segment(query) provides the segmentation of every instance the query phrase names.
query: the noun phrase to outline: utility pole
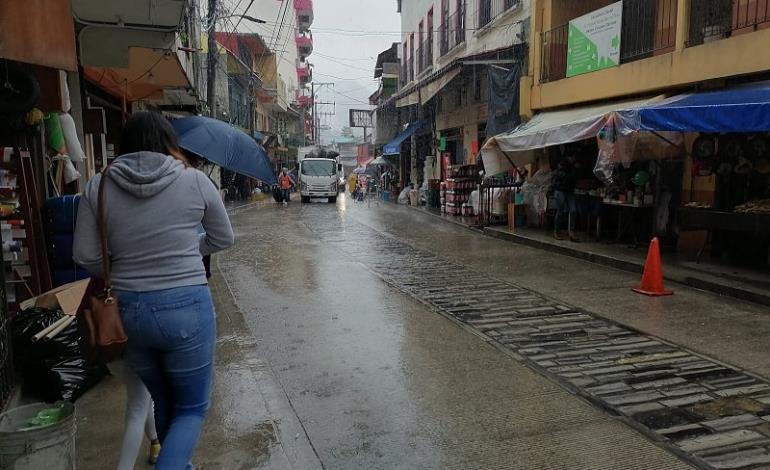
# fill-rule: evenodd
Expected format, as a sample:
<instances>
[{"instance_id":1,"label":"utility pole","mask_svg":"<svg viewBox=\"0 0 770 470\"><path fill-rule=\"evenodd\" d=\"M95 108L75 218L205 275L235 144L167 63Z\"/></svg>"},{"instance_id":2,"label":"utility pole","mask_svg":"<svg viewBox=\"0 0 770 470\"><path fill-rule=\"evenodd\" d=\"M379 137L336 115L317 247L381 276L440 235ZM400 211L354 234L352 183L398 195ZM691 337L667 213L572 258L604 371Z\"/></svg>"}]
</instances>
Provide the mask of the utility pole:
<instances>
[{"instance_id":1,"label":"utility pole","mask_svg":"<svg viewBox=\"0 0 770 470\"><path fill-rule=\"evenodd\" d=\"M312 140L315 145L320 145L321 141L320 128L320 116L318 110L318 105L334 105L336 103L318 102L316 98L316 84L319 90L325 86L334 88L334 83L329 82L327 83L318 83L312 82L311 84L312 114Z\"/></svg>"},{"instance_id":2,"label":"utility pole","mask_svg":"<svg viewBox=\"0 0 770 470\"><path fill-rule=\"evenodd\" d=\"M307 111L305 106L301 107L301 114L300 121L302 136L302 146L305 147L307 138L306 131L306 113Z\"/></svg>"},{"instance_id":3,"label":"utility pole","mask_svg":"<svg viewBox=\"0 0 770 470\"><path fill-rule=\"evenodd\" d=\"M313 144L317 144L316 138L317 130L316 124L317 110L317 106L315 96L315 84L314 81L311 85L311 95L312 117L312 136L311 134Z\"/></svg>"},{"instance_id":4,"label":"utility pole","mask_svg":"<svg viewBox=\"0 0 770 470\"><path fill-rule=\"evenodd\" d=\"M208 0L208 11L207 20L209 25L208 30L208 49L207 72L207 98L210 117L217 119L216 90L216 82L218 51L215 35L216 29L217 7L218 0Z\"/></svg>"}]
</instances>

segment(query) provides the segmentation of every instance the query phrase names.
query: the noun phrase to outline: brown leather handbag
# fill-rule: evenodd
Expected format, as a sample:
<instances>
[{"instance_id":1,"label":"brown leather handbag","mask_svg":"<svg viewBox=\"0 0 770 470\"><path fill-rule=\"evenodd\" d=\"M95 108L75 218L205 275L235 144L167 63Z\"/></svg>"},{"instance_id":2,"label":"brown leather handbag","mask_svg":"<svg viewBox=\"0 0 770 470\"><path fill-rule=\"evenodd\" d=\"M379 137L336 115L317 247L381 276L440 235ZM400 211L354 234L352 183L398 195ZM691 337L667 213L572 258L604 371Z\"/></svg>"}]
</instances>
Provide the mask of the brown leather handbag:
<instances>
[{"instance_id":1,"label":"brown leather handbag","mask_svg":"<svg viewBox=\"0 0 770 470\"><path fill-rule=\"evenodd\" d=\"M110 267L110 261L108 253L105 210L105 189L109 165L102 173L98 191L97 208L97 227L101 250L103 278L91 277L86 293L81 303L79 311L81 335L81 348L85 357L91 360L104 363L108 363L122 358L128 339L124 330L121 316L118 307L118 299L112 291Z\"/></svg>"}]
</instances>

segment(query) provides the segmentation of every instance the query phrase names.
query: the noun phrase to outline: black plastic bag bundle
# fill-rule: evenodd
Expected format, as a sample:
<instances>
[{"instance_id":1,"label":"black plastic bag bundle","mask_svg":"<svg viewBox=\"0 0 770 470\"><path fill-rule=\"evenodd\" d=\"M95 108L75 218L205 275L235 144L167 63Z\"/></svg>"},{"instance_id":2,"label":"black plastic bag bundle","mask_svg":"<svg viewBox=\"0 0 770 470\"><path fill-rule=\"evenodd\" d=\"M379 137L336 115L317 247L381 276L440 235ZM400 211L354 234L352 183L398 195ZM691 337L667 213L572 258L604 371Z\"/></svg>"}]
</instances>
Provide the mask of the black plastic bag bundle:
<instances>
[{"instance_id":1,"label":"black plastic bag bundle","mask_svg":"<svg viewBox=\"0 0 770 470\"><path fill-rule=\"evenodd\" d=\"M73 402L95 385L108 373L103 365L85 360L80 351L80 333L78 328L77 319L68 326L51 340L42 339L36 342L32 340L33 336L61 318L63 314L57 310L34 308L23 311L12 320L11 327L15 367L22 377L25 390L31 395L46 402L54 402L60 400L67 400Z\"/></svg>"}]
</instances>

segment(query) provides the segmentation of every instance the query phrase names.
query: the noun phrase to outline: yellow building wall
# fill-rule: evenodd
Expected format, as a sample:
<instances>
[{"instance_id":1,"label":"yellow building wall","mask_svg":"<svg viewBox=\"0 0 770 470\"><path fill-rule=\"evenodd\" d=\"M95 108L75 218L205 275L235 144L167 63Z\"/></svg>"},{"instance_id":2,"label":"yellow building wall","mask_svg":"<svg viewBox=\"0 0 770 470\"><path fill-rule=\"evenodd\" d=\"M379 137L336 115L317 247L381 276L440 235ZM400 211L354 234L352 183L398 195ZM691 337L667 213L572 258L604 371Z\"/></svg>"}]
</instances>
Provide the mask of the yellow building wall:
<instances>
[{"instance_id":1,"label":"yellow building wall","mask_svg":"<svg viewBox=\"0 0 770 470\"><path fill-rule=\"evenodd\" d=\"M273 89L277 90L278 86L278 71L276 57L274 54L270 54L259 57L255 57L254 65L255 71L263 78L263 87L269 89Z\"/></svg>"},{"instance_id":2,"label":"yellow building wall","mask_svg":"<svg viewBox=\"0 0 770 470\"><path fill-rule=\"evenodd\" d=\"M572 13L560 14L553 10L566 0L534 0L537 5L533 10L533 25L531 35L531 75L522 79L521 113L527 119L540 110L575 105L580 103L667 92L701 82L763 72L770 70L770 53L767 48L770 43L770 29L741 34L693 47L685 47L688 36L689 16L689 0L679 0L677 14L677 33L675 50L669 53L647 58L608 69L546 83L539 83L542 51L540 45L541 32L564 24Z\"/></svg>"}]
</instances>

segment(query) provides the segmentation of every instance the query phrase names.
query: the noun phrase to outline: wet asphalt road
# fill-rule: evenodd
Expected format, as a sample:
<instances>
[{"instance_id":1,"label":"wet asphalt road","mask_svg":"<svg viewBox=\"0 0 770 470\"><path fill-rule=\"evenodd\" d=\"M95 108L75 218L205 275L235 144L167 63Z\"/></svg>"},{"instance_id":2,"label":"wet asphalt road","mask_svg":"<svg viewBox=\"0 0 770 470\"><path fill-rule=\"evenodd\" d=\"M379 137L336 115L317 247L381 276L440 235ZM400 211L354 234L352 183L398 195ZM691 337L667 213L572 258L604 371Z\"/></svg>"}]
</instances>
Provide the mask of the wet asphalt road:
<instances>
[{"instance_id":1,"label":"wet asphalt road","mask_svg":"<svg viewBox=\"0 0 770 470\"><path fill-rule=\"evenodd\" d=\"M769 468L770 454L770 357L766 354L770 323L767 308L674 285L674 297L649 298L629 292L639 279L632 274L482 236L416 210L390 204L346 205L344 198L336 204L291 205L253 204L230 208L238 238L235 248L217 256L211 287L217 313L218 342L212 406L194 459L197 469L320 469L463 468L572 469ZM121 383L109 377L78 401L78 469L114 468L118 453L124 396Z\"/></svg>"},{"instance_id":2,"label":"wet asphalt road","mask_svg":"<svg viewBox=\"0 0 770 470\"><path fill-rule=\"evenodd\" d=\"M396 230L389 230L388 239L398 241L384 249L368 249L380 240L378 223L393 223L380 208L360 206L346 207L344 199L336 206L323 203L285 208L270 204L240 211L232 216L238 242L233 249L217 258L228 296L234 299L232 317L242 317L254 338L237 343L242 359L270 376L275 399L266 406L252 397L237 398L239 361L225 361L235 370L219 378L219 397L231 397L214 405L213 414L221 426L246 413L271 416L265 422L257 420L245 427L256 433L251 455L248 448L241 448L237 467L208 456L206 468L265 468L390 469L394 468L521 469L662 469L689 468L687 464L618 419L593 406L489 344L483 338L388 282L384 272L393 276L404 270L403 265L419 266L424 250L405 251ZM409 233L429 246L434 233L418 229ZM463 273L448 265L442 273L450 285ZM217 426L207 423L211 440L222 435ZM444 232L441 250L451 249L449 233ZM248 447L248 439L234 448ZM221 385L232 379L232 388ZM469 242L460 235L457 243Z\"/></svg>"}]
</instances>

